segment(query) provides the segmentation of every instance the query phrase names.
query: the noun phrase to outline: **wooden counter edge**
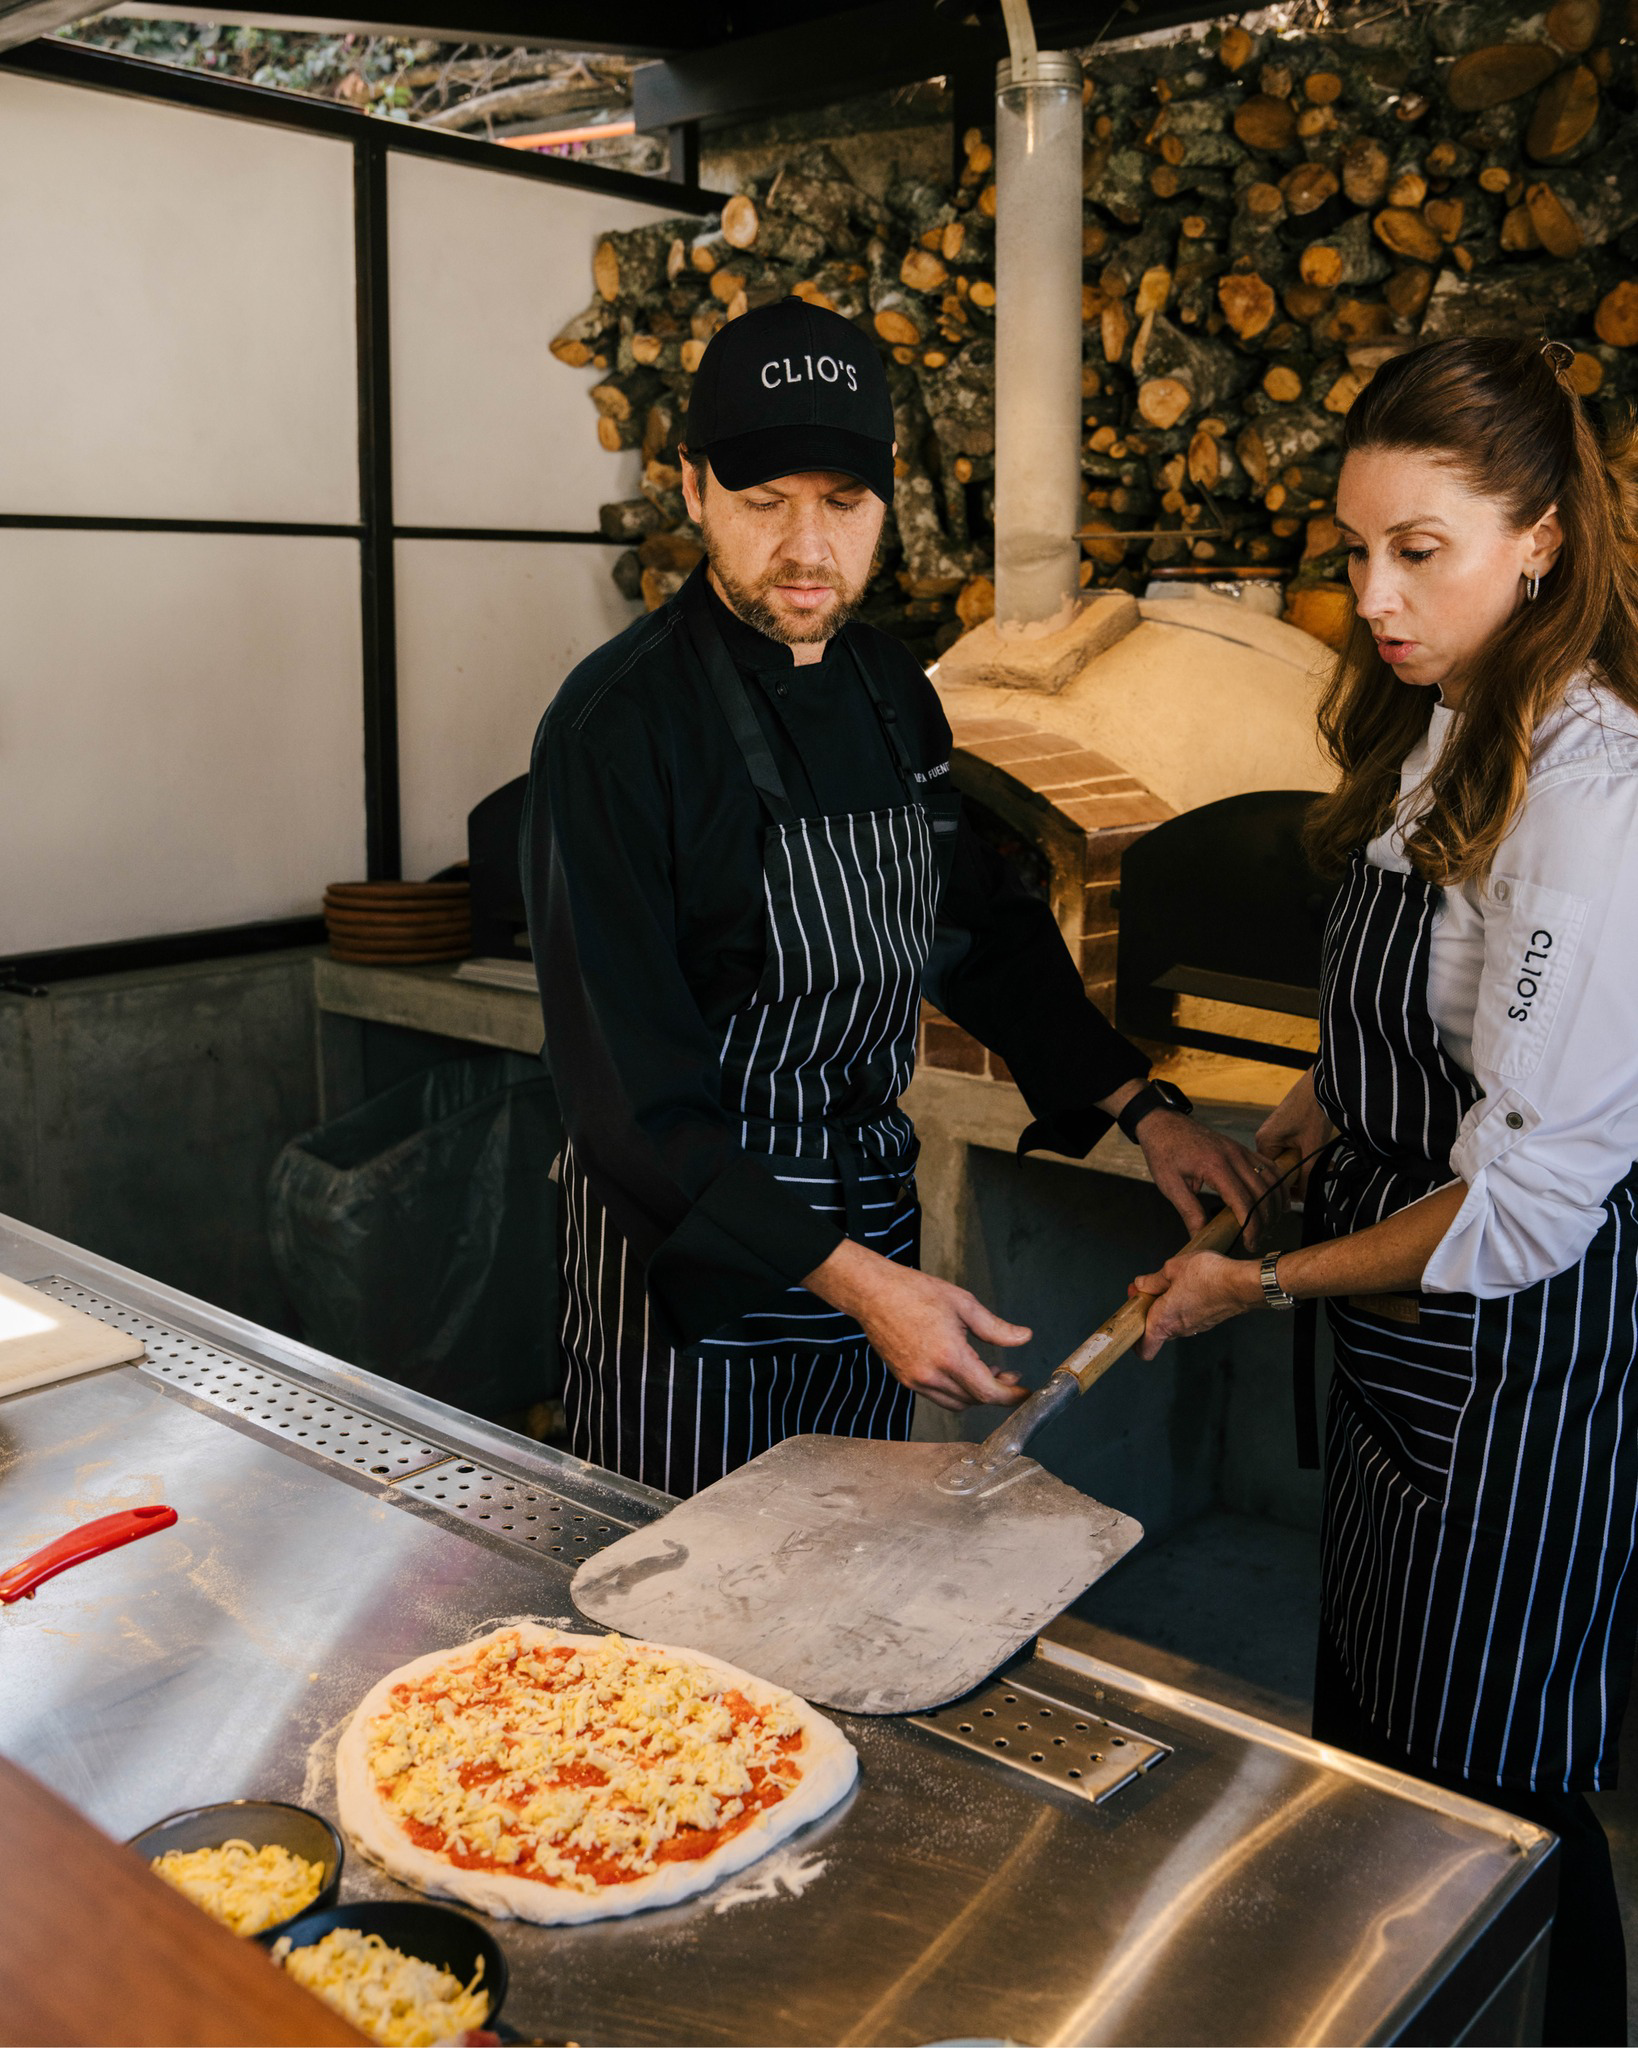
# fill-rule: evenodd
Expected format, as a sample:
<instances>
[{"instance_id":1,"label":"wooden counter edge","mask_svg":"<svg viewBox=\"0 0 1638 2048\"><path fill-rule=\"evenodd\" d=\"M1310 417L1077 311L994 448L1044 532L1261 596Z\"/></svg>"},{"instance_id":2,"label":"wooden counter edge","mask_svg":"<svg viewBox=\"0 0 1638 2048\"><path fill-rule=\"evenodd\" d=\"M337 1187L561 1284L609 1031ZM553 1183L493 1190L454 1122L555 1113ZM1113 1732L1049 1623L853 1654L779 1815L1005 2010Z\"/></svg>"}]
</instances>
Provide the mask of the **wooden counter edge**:
<instances>
[{"instance_id":1,"label":"wooden counter edge","mask_svg":"<svg viewBox=\"0 0 1638 2048\"><path fill-rule=\"evenodd\" d=\"M185 2048L340 2048L366 2038L273 1965L263 1947L229 1932L148 1870L140 1859L15 1764L0 1762L0 2042L11 2048L149 2048L150 2043Z\"/></svg>"}]
</instances>

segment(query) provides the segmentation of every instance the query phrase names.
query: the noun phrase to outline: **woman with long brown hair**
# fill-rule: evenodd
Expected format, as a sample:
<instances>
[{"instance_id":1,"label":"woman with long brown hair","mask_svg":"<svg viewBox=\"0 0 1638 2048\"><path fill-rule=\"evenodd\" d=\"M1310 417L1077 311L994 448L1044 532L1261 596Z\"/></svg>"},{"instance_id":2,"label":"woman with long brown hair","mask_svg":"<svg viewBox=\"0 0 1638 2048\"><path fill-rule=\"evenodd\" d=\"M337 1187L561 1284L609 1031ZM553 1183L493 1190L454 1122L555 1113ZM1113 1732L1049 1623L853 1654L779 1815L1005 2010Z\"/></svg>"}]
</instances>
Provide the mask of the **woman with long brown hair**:
<instances>
[{"instance_id":1,"label":"woman with long brown hair","mask_svg":"<svg viewBox=\"0 0 1638 2048\"><path fill-rule=\"evenodd\" d=\"M1325 1300L1336 1353L1326 1423L1322 1603L1314 1734L1547 1824L1562 1838L1560 1901L1548 1972L1547 2041L1625 2042L1625 1954L1607 1844L1584 1793L1612 1786L1638 1616L1638 560L1631 428L1602 443L1564 377L1567 348L1488 339L1452 339L1414 350L1382 367L1347 416L1336 517L1349 551L1357 621L1321 703L1320 724L1340 779L1311 812L1310 852L1342 877L1326 932L1319 1057L1259 1134L1267 1156L1294 1145L1310 1161L1303 1248L1259 1261L1195 1254L1136 1282L1155 1301L1144 1350L1252 1308Z\"/></svg>"}]
</instances>

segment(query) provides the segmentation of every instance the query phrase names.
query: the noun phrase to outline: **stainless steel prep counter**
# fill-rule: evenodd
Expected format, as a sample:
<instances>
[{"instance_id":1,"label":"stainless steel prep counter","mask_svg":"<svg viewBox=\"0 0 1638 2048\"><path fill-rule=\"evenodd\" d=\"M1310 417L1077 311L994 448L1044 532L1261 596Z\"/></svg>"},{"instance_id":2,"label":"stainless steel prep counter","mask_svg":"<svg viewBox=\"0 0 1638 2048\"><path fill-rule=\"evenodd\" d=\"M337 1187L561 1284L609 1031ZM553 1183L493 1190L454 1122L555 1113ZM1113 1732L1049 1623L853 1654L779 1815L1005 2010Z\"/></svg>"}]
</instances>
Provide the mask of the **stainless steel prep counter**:
<instances>
[{"instance_id":1,"label":"stainless steel prep counter","mask_svg":"<svg viewBox=\"0 0 1638 2048\"><path fill-rule=\"evenodd\" d=\"M1155 1761L1101 1802L1002 1760L1007 1707L965 1709L978 1733L961 1744L912 1721L839 1718L861 1754L861 1780L845 1805L763 1864L690 1905L575 1930L495 1923L514 1972L505 2018L525 2034L598 2043L910 2043L992 2035L1027 2043L1531 2040L1553 1881L1551 1836L1109 1665L1076 1647L1071 1627L1007 1674L1018 1714L1044 1693L1073 1726L1104 1716ZM176 1808L239 1795L295 1799L334 1814L333 1739L362 1694L386 1669L516 1615L576 1626L567 1581L582 1556L666 1507L666 1498L331 1360L2 1218L0 1269L144 1334L148 1359L0 1401L0 1561L10 1562L79 1521L157 1499L179 1510L178 1527L68 1573L0 1615L0 1747L119 1837ZM342 1896L399 1896L399 1889L354 1855Z\"/></svg>"}]
</instances>

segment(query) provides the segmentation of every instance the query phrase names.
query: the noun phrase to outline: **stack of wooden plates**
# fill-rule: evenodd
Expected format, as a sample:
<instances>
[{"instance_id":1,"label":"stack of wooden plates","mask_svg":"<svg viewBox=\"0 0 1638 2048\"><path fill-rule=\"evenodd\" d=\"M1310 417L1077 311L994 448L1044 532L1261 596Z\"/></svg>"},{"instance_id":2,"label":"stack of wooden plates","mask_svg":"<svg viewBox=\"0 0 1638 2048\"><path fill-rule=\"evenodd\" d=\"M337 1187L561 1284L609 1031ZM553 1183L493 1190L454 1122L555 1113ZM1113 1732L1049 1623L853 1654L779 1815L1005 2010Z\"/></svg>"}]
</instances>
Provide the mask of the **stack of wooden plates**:
<instances>
[{"instance_id":1,"label":"stack of wooden plates","mask_svg":"<svg viewBox=\"0 0 1638 2048\"><path fill-rule=\"evenodd\" d=\"M333 883L325 891L324 908L332 958L367 964L417 964L466 958L471 952L470 886L465 882L380 882Z\"/></svg>"}]
</instances>

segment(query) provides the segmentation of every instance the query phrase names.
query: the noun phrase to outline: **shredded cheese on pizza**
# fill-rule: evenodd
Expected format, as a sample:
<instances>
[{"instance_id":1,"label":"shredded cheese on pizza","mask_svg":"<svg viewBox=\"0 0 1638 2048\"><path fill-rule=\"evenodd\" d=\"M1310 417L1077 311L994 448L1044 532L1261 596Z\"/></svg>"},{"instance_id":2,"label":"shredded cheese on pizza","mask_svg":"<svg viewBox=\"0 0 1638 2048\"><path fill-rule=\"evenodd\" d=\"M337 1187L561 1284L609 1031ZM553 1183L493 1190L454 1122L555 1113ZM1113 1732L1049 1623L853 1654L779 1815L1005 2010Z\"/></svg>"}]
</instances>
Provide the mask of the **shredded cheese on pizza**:
<instances>
[{"instance_id":1,"label":"shredded cheese on pizza","mask_svg":"<svg viewBox=\"0 0 1638 2048\"><path fill-rule=\"evenodd\" d=\"M489 2012L489 1993L478 1988L484 1970L481 1955L471 1983L464 1986L455 1974L389 1946L380 1936L338 1926L314 1943L295 1949L287 1936L274 1943L273 1959L287 1973L384 2048L434 2048L484 2024Z\"/></svg>"},{"instance_id":2,"label":"shredded cheese on pizza","mask_svg":"<svg viewBox=\"0 0 1638 2048\"><path fill-rule=\"evenodd\" d=\"M585 1647L526 1647L512 1630L391 1691L392 1706L369 1723L364 1750L377 1796L410 1841L461 1868L497 1871L584 1893L642 1878L664 1863L706 1856L793 1790L801 1777L802 1722L786 1706L752 1701L696 1664L610 1636Z\"/></svg>"},{"instance_id":3,"label":"shredded cheese on pizza","mask_svg":"<svg viewBox=\"0 0 1638 2048\"><path fill-rule=\"evenodd\" d=\"M245 1840L233 1839L219 1845L186 1852L170 1851L153 1860L151 1867L162 1878L238 1935L253 1936L301 1912L320 1894L324 1880L323 1864L304 1859L274 1843L255 1848Z\"/></svg>"}]
</instances>

